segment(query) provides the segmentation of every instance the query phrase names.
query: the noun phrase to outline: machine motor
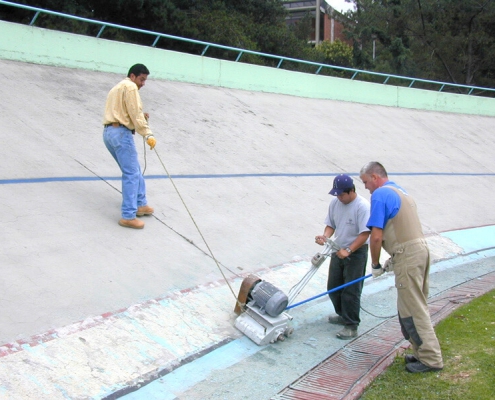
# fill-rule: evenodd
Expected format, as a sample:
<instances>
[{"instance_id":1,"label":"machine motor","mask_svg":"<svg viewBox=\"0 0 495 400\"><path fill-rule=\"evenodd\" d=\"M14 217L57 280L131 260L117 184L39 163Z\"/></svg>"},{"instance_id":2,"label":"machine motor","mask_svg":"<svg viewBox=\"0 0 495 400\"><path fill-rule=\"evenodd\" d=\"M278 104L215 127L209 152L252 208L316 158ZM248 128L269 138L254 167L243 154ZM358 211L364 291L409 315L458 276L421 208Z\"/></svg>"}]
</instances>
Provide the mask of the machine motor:
<instances>
[{"instance_id":1,"label":"machine motor","mask_svg":"<svg viewBox=\"0 0 495 400\"><path fill-rule=\"evenodd\" d=\"M284 312L288 304L288 297L280 290L268 282L262 280L255 275L249 275L242 282L234 312L239 315L235 322L235 326L258 345L264 345L278 341L282 341L287 337L292 334L293 330L289 323L292 318L290 315Z\"/></svg>"},{"instance_id":2,"label":"machine motor","mask_svg":"<svg viewBox=\"0 0 495 400\"><path fill-rule=\"evenodd\" d=\"M286 308L288 304L288 297L280 290L270 283L265 281L261 281L255 285L250 294L250 296L253 300L252 306L256 305L259 307L261 314L265 313L273 317L280 315Z\"/></svg>"}]
</instances>

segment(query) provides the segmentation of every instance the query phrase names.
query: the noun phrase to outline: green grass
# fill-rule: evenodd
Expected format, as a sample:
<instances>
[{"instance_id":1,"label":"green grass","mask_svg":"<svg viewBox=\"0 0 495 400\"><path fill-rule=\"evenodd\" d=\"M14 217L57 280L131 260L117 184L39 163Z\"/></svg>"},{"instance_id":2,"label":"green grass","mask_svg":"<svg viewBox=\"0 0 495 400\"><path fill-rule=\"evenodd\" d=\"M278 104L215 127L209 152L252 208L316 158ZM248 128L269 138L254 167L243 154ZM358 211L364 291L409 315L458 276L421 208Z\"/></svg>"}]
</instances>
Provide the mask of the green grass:
<instances>
[{"instance_id":1,"label":"green grass","mask_svg":"<svg viewBox=\"0 0 495 400\"><path fill-rule=\"evenodd\" d=\"M444 364L443 371L414 374L406 372L403 357L397 357L391 366L368 387L361 398L366 400L381 399L413 399L444 400L457 399L468 400L495 399L495 290L494 290L460 307L437 325L435 329L442 349Z\"/></svg>"}]
</instances>

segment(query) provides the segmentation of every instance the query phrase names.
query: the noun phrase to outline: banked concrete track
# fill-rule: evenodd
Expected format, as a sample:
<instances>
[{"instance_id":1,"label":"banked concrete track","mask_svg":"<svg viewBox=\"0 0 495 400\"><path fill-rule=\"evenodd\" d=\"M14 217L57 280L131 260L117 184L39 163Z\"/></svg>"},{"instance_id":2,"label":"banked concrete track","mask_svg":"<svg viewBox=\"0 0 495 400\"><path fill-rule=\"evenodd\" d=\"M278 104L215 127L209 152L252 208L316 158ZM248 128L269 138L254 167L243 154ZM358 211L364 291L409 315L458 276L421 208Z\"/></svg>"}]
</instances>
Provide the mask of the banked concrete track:
<instances>
[{"instance_id":1,"label":"banked concrete track","mask_svg":"<svg viewBox=\"0 0 495 400\"><path fill-rule=\"evenodd\" d=\"M141 232L118 227L120 200L120 172L102 143L101 115L108 90L123 77L118 75L0 60L5 81L1 88L0 128L2 168L0 197L3 213L0 261L2 267L0 329L0 398L17 399L102 398L122 393L235 340L246 340L233 326L234 294L247 273L256 273L286 292L306 273L311 256L320 249L312 237L322 231L333 176L343 172L356 176L361 166L372 159L383 163L393 179L415 196L435 261L450 259L492 247L495 212L491 206L495 175L493 117L420 111L236 90L157 80L151 75L141 94L158 142L155 155L136 140L147 178L148 198L156 211ZM301 294L301 299L324 291L326 274L322 269ZM309 320L321 324L332 305L320 302ZM332 342L318 355L322 359L345 344ZM289 376L269 389L274 395L294 379ZM226 282L195 226L199 228L227 278ZM187 210L170 182L157 154L165 165L189 210ZM357 192L369 198L361 183L356 179ZM450 236L457 232L466 232L461 243ZM309 338L294 336L291 341L308 342ZM379 286L369 279L367 291ZM249 398L249 393L239 393L237 398ZM170 388L169 396L181 396Z\"/></svg>"}]
</instances>

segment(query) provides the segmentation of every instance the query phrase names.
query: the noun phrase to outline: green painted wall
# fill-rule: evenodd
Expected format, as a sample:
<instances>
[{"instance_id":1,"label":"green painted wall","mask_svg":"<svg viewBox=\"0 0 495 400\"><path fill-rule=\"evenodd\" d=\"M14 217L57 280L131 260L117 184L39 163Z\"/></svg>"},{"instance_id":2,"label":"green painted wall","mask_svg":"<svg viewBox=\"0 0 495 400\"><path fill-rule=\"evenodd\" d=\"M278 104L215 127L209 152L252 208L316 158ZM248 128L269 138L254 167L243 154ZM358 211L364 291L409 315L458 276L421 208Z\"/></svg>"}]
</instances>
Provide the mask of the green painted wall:
<instances>
[{"instance_id":1,"label":"green painted wall","mask_svg":"<svg viewBox=\"0 0 495 400\"><path fill-rule=\"evenodd\" d=\"M19 61L126 74L130 65L139 62L144 63L149 68L154 79L170 80L256 91L270 92L305 97L337 100L388 106L480 115L495 116L495 99L445 93L355 81L338 78L307 74L214 59L158 49L54 31L18 24L0 21L0 58ZM150 35L150 44L153 39Z\"/></svg>"}]
</instances>

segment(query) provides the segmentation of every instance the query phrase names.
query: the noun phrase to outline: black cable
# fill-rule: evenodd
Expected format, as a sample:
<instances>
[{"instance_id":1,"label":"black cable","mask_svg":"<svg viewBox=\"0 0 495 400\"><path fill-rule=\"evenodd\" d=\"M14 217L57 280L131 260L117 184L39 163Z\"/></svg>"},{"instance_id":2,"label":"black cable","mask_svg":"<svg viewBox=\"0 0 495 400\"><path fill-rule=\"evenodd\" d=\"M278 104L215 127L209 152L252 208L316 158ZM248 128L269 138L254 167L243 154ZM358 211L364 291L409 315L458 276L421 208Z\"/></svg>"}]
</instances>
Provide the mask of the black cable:
<instances>
[{"instance_id":1,"label":"black cable","mask_svg":"<svg viewBox=\"0 0 495 400\"><path fill-rule=\"evenodd\" d=\"M445 292L452 289L465 283L489 274L493 272L489 272L485 274L474 278L473 278L468 281L459 284L441 291L434 295L431 296L427 299L435 299L427 304L433 304L442 301L448 300L449 302L453 302L457 304L463 304L466 302L461 300L470 299L471 301L474 297L474 295L459 294L446 297L440 297L436 299L434 298ZM397 314L390 316L378 316L368 311L361 306L360 305L360 309L372 316L379 318L385 319L392 318L398 316ZM437 310L435 314L447 307L448 303L447 302L444 306Z\"/></svg>"},{"instance_id":2,"label":"black cable","mask_svg":"<svg viewBox=\"0 0 495 400\"><path fill-rule=\"evenodd\" d=\"M392 318L397 316L397 314L396 314L389 316L379 316L372 313L368 311L361 306L360 305L361 310L362 310L372 316L377 318L386 319Z\"/></svg>"}]
</instances>

